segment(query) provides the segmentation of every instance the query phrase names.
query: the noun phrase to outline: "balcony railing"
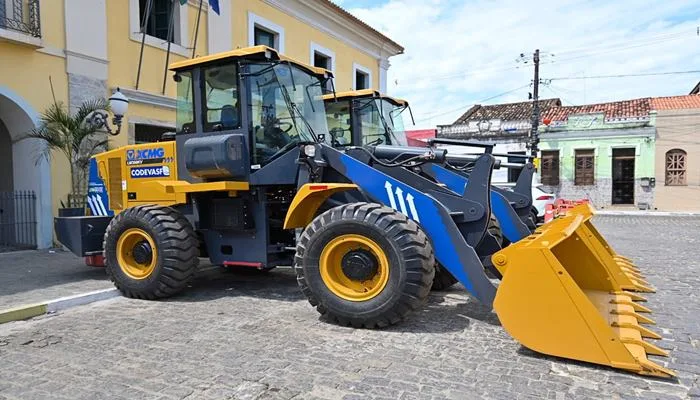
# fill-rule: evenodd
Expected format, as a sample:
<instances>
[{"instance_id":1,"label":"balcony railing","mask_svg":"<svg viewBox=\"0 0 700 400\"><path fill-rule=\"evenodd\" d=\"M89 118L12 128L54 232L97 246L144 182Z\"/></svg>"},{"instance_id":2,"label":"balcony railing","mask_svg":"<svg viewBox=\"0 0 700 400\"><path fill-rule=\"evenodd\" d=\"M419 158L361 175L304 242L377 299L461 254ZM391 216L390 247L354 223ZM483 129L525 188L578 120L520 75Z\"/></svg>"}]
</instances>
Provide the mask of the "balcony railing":
<instances>
[{"instance_id":1,"label":"balcony railing","mask_svg":"<svg viewBox=\"0 0 700 400\"><path fill-rule=\"evenodd\" d=\"M41 38L40 13L40 0L0 0L0 29L5 29L20 32L37 38Z\"/></svg>"}]
</instances>

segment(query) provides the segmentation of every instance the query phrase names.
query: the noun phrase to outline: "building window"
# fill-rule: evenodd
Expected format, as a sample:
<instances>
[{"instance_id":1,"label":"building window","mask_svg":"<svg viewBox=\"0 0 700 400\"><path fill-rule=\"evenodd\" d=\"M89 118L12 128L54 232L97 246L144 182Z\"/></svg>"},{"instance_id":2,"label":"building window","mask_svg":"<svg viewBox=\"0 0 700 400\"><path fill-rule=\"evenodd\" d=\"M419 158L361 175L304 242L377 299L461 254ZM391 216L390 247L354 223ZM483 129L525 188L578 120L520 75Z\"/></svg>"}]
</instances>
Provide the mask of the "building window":
<instances>
[{"instance_id":1,"label":"building window","mask_svg":"<svg viewBox=\"0 0 700 400\"><path fill-rule=\"evenodd\" d=\"M593 149L587 149L585 150L575 150L575 185L580 186L589 186L594 184L594 162L595 158Z\"/></svg>"},{"instance_id":2,"label":"building window","mask_svg":"<svg viewBox=\"0 0 700 400\"><path fill-rule=\"evenodd\" d=\"M310 52L310 61L312 65L318 67L323 68L334 73L335 69L335 53L328 49L318 45L314 43L311 43ZM330 78L326 83L324 89L326 92L330 92L332 89L332 83Z\"/></svg>"},{"instance_id":3,"label":"building window","mask_svg":"<svg viewBox=\"0 0 700 400\"><path fill-rule=\"evenodd\" d=\"M284 53L284 44L285 40L284 33L284 28L272 22L253 13L249 12L248 15L248 41L249 46L264 45L276 49L279 53Z\"/></svg>"},{"instance_id":4,"label":"building window","mask_svg":"<svg viewBox=\"0 0 700 400\"><path fill-rule=\"evenodd\" d=\"M353 79L353 89L356 90L368 89L372 87L372 79L371 72L369 69L358 64L353 64L353 71L354 74Z\"/></svg>"},{"instance_id":5,"label":"building window","mask_svg":"<svg viewBox=\"0 0 700 400\"><path fill-rule=\"evenodd\" d=\"M559 186L559 150L548 150L546 151L542 151L541 168L541 182L543 185L554 186Z\"/></svg>"},{"instance_id":6,"label":"building window","mask_svg":"<svg viewBox=\"0 0 700 400\"><path fill-rule=\"evenodd\" d=\"M278 42L277 35L274 33L266 30L262 28L256 26L254 29L254 45L264 45L272 48L276 48L276 43Z\"/></svg>"},{"instance_id":7,"label":"building window","mask_svg":"<svg viewBox=\"0 0 700 400\"><path fill-rule=\"evenodd\" d=\"M179 2L168 0L152 0L150 13L146 15L149 0L139 0L139 15L141 23L146 26L146 34L163 40L167 41L170 27L171 18L173 19L172 30L170 37L170 41L174 43L179 43L179 38L176 31L180 25L179 20Z\"/></svg>"},{"instance_id":8,"label":"building window","mask_svg":"<svg viewBox=\"0 0 700 400\"><path fill-rule=\"evenodd\" d=\"M687 185L686 174L687 154L684 150L678 149L673 149L666 152L665 165L666 174L665 183L666 186L683 186Z\"/></svg>"}]
</instances>

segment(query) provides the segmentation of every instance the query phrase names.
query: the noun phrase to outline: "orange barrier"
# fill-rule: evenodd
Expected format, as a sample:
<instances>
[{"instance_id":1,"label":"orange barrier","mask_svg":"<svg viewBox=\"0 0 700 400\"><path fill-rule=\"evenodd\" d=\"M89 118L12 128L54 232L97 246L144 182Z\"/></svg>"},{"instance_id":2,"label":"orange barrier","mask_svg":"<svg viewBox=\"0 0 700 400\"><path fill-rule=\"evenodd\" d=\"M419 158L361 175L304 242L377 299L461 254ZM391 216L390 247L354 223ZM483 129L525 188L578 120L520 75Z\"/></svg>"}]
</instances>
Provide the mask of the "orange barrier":
<instances>
[{"instance_id":1,"label":"orange barrier","mask_svg":"<svg viewBox=\"0 0 700 400\"><path fill-rule=\"evenodd\" d=\"M583 204L588 204L591 202L587 199L573 200L561 199L557 199L551 204L546 204L545 209L544 222L546 223L554 219L565 215L571 209L578 205Z\"/></svg>"}]
</instances>

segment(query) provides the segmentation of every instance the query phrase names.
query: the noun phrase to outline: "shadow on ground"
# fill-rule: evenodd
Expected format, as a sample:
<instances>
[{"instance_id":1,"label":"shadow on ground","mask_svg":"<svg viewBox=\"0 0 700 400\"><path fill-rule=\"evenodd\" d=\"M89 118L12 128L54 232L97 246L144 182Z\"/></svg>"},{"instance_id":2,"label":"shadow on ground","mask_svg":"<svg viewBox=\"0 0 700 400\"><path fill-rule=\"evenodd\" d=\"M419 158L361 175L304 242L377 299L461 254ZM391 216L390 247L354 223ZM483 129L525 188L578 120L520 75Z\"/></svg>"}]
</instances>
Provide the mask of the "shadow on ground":
<instances>
[{"instance_id":1,"label":"shadow on ground","mask_svg":"<svg viewBox=\"0 0 700 400\"><path fill-rule=\"evenodd\" d=\"M234 269L211 266L202 268L189 287L181 294L164 301L175 302L204 302L224 298L232 298L241 296L292 302L306 302L306 298L299 289L294 272L291 268L278 268L267 272L245 269ZM470 324L475 320L495 326L500 326L497 316L487 308L465 295L466 291L459 285L445 292L432 292L423 308L407 316L406 320L382 330L387 332L436 333L462 331L469 328ZM308 304L309 314L317 312ZM327 319L319 315L319 320L330 323Z\"/></svg>"}]
</instances>

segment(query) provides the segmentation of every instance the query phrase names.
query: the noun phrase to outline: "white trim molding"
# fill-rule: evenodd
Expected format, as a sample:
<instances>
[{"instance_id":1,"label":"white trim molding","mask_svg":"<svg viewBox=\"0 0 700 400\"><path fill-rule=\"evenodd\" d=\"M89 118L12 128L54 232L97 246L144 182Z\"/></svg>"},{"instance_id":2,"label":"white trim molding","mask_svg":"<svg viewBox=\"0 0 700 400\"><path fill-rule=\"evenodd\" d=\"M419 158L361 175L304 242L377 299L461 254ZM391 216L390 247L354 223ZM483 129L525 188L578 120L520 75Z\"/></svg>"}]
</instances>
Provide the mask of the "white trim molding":
<instances>
[{"instance_id":1,"label":"white trim molding","mask_svg":"<svg viewBox=\"0 0 700 400\"><path fill-rule=\"evenodd\" d=\"M174 110L176 107L176 99L171 97L151 93L140 90L125 88L120 88L120 90L131 102L145 104ZM111 91L117 90L116 88L112 88Z\"/></svg>"},{"instance_id":2,"label":"white trim molding","mask_svg":"<svg viewBox=\"0 0 700 400\"><path fill-rule=\"evenodd\" d=\"M382 93L387 93L387 73L390 66L391 65L388 58L381 58L379 62L379 91Z\"/></svg>"},{"instance_id":3,"label":"white trim molding","mask_svg":"<svg viewBox=\"0 0 700 400\"><path fill-rule=\"evenodd\" d=\"M372 71L368 68L361 65L357 63L353 63L353 73L352 71L353 90L358 90L357 85L356 79L357 71L364 73L368 76L368 89L373 89Z\"/></svg>"},{"instance_id":4,"label":"white trim molding","mask_svg":"<svg viewBox=\"0 0 700 400\"><path fill-rule=\"evenodd\" d=\"M256 26L272 33L275 34L275 47L278 52L284 54L285 50L285 31L283 27L273 22L255 14L252 12L248 11L248 46L255 46L255 39L254 30Z\"/></svg>"},{"instance_id":5,"label":"white trim molding","mask_svg":"<svg viewBox=\"0 0 700 400\"><path fill-rule=\"evenodd\" d=\"M11 30L0 28L0 39L6 40L12 42L19 44L26 45L31 46L29 47L39 48L43 47L43 40L23 33Z\"/></svg>"},{"instance_id":6,"label":"white trim molding","mask_svg":"<svg viewBox=\"0 0 700 400\"><path fill-rule=\"evenodd\" d=\"M188 18L189 8L189 3L176 8L176 17L179 23L175 27L173 36L175 41L171 45L171 52L186 57L190 57L191 53L186 47L189 42L189 33ZM141 26L139 6L139 0L129 0L129 23L130 29L129 36L132 41L141 42L142 37L141 30ZM167 41L149 35L145 35L145 44L149 46L159 48L163 50L167 50Z\"/></svg>"}]
</instances>

